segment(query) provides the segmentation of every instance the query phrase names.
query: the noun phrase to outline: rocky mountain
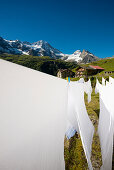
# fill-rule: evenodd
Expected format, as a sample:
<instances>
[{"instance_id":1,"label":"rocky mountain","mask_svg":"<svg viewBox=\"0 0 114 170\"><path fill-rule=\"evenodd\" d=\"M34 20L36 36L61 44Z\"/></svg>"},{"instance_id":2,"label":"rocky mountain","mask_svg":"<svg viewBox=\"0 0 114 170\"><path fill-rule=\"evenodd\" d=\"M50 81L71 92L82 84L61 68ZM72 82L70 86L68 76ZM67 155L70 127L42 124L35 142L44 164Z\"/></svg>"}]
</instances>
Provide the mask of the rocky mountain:
<instances>
[{"instance_id":1,"label":"rocky mountain","mask_svg":"<svg viewBox=\"0 0 114 170\"><path fill-rule=\"evenodd\" d=\"M6 40L1 37L0 38L0 53L2 53L17 54L24 55L22 54L37 56L50 56L52 58L60 58L64 56L64 54L58 50L52 47L48 42L41 40L37 42L33 43L25 42L27 41L23 42L18 40Z\"/></svg>"},{"instance_id":2,"label":"rocky mountain","mask_svg":"<svg viewBox=\"0 0 114 170\"><path fill-rule=\"evenodd\" d=\"M98 60L99 60L99 58L95 56L91 53L89 51L83 50L82 52L79 50L76 51L72 54L65 54L55 48L52 47L48 42L41 40L37 42L31 43L24 41L24 42L17 40L6 40L1 37L0 38L0 53L17 54L22 55L26 54L24 55L42 56L48 56L55 59L59 59L58 58L62 59L66 61L74 61L78 63L87 63L92 62Z\"/></svg>"},{"instance_id":3,"label":"rocky mountain","mask_svg":"<svg viewBox=\"0 0 114 170\"><path fill-rule=\"evenodd\" d=\"M100 58L97 57L88 51L84 50L83 50L80 56L81 60L81 63L90 63L96 61L98 61Z\"/></svg>"},{"instance_id":4,"label":"rocky mountain","mask_svg":"<svg viewBox=\"0 0 114 170\"><path fill-rule=\"evenodd\" d=\"M76 61L78 63L90 63L94 61L98 61L100 58L97 57L88 51L84 50L82 52L79 50L75 51L73 54L69 55L65 55L65 57L63 59L67 61Z\"/></svg>"}]
</instances>

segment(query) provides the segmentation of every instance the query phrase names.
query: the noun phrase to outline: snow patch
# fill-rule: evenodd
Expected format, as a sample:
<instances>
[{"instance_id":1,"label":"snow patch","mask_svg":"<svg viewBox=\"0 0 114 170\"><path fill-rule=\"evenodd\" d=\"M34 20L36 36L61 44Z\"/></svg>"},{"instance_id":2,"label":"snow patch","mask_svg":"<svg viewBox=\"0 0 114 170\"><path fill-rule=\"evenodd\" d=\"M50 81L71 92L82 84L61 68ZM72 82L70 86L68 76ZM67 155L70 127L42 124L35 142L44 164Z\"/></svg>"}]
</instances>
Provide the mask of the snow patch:
<instances>
[{"instance_id":1,"label":"snow patch","mask_svg":"<svg viewBox=\"0 0 114 170\"><path fill-rule=\"evenodd\" d=\"M81 52L82 51L78 50L76 51L72 54L71 55L67 54L66 53L67 58L66 61L71 60L78 62L82 60L81 56L80 58Z\"/></svg>"}]
</instances>

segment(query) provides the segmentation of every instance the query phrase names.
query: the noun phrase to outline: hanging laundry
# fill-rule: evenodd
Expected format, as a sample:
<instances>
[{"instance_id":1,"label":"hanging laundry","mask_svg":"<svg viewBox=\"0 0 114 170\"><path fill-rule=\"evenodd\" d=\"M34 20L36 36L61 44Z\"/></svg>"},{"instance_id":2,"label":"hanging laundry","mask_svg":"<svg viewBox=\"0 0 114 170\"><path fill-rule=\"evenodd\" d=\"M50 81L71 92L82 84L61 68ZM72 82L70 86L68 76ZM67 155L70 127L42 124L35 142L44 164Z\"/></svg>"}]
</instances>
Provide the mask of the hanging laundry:
<instances>
[{"instance_id":1,"label":"hanging laundry","mask_svg":"<svg viewBox=\"0 0 114 170\"><path fill-rule=\"evenodd\" d=\"M67 121L66 134L67 139L69 139L74 136L77 131L76 130L71 124L68 119Z\"/></svg>"},{"instance_id":2,"label":"hanging laundry","mask_svg":"<svg viewBox=\"0 0 114 170\"><path fill-rule=\"evenodd\" d=\"M112 86L110 82L106 83L106 86L101 85L97 79L96 90L96 92L99 92L100 104L100 113L99 120L98 131L100 139L101 149L102 156L102 160L103 166L102 164L101 170L111 170L112 168L112 159L113 147L113 143L114 125L114 118L113 120L114 112L113 100L114 96L114 86Z\"/></svg>"},{"instance_id":3,"label":"hanging laundry","mask_svg":"<svg viewBox=\"0 0 114 170\"><path fill-rule=\"evenodd\" d=\"M105 85L105 80L102 76L102 85Z\"/></svg>"},{"instance_id":4,"label":"hanging laundry","mask_svg":"<svg viewBox=\"0 0 114 170\"><path fill-rule=\"evenodd\" d=\"M85 93L86 92L88 95L88 104L91 100L91 96L92 90L90 78L86 83L82 77L80 80L72 82L73 83L77 84L78 83L82 83L83 84L84 82L83 88Z\"/></svg>"},{"instance_id":5,"label":"hanging laundry","mask_svg":"<svg viewBox=\"0 0 114 170\"><path fill-rule=\"evenodd\" d=\"M110 82L106 80L106 86L110 85Z\"/></svg>"},{"instance_id":6,"label":"hanging laundry","mask_svg":"<svg viewBox=\"0 0 114 170\"><path fill-rule=\"evenodd\" d=\"M76 82L83 83L85 82L84 79L84 78L81 78Z\"/></svg>"},{"instance_id":7,"label":"hanging laundry","mask_svg":"<svg viewBox=\"0 0 114 170\"><path fill-rule=\"evenodd\" d=\"M111 77L109 77L109 83L114 84L114 79Z\"/></svg>"},{"instance_id":8,"label":"hanging laundry","mask_svg":"<svg viewBox=\"0 0 114 170\"><path fill-rule=\"evenodd\" d=\"M95 94L100 93L100 91L102 87L102 86L99 82L97 78L96 80L96 85L95 90Z\"/></svg>"},{"instance_id":9,"label":"hanging laundry","mask_svg":"<svg viewBox=\"0 0 114 170\"><path fill-rule=\"evenodd\" d=\"M68 82L62 79L49 75L15 64L2 60L0 60L0 169L3 170L45 170L65 170L64 155L64 139L66 131L66 126L70 130L73 128L72 133L71 131L67 132L72 136L74 135L76 131L80 134L83 146L88 163L89 169L92 169L90 158L91 154L91 147L94 130L93 126L87 114L87 113L84 101L84 92L88 93L88 101L92 100L91 99L91 86L90 79L88 82L80 83Z\"/></svg>"},{"instance_id":10,"label":"hanging laundry","mask_svg":"<svg viewBox=\"0 0 114 170\"><path fill-rule=\"evenodd\" d=\"M77 83L71 82L69 83L68 92L68 114L67 121L68 119L73 128L74 129L79 133L81 137L82 143L86 157L88 164L89 169L91 170L93 169L92 166L90 158L91 156L91 150L92 140L94 132L94 128L92 122L90 120L86 110L84 99L84 92L89 93L89 95L91 90L90 85L90 80L86 83ZM88 89L89 87L90 89L90 90Z\"/></svg>"},{"instance_id":11,"label":"hanging laundry","mask_svg":"<svg viewBox=\"0 0 114 170\"><path fill-rule=\"evenodd\" d=\"M64 155L64 138L66 130L67 97L68 85L67 81L62 79L33 70L4 60L0 60L0 170L65 170Z\"/></svg>"},{"instance_id":12,"label":"hanging laundry","mask_svg":"<svg viewBox=\"0 0 114 170\"><path fill-rule=\"evenodd\" d=\"M88 104L91 100L91 96L92 90L91 83L90 79L86 82L85 82L84 86L84 90L86 93L87 95L88 93Z\"/></svg>"},{"instance_id":13,"label":"hanging laundry","mask_svg":"<svg viewBox=\"0 0 114 170\"><path fill-rule=\"evenodd\" d=\"M89 79L88 82L85 82L83 78L81 78L77 81L71 82L77 84L78 83L82 83L83 85L83 89L85 93L85 90L88 95L88 104L91 100L91 95L92 91L91 82ZM73 127L69 121L69 119L68 117L67 124L66 135L67 139L69 139L74 136L77 130L78 130L78 126L77 125L76 129ZM71 104L73 102L69 102L71 100L73 99L68 98L68 99L68 103L70 103L70 104L69 108L70 106L70 112L73 108L73 106ZM74 116L75 115L70 113L71 119L76 121L74 117ZM75 111L71 112L74 113L74 112ZM76 126L76 123L75 124ZM78 132L79 134L79 131Z\"/></svg>"}]
</instances>

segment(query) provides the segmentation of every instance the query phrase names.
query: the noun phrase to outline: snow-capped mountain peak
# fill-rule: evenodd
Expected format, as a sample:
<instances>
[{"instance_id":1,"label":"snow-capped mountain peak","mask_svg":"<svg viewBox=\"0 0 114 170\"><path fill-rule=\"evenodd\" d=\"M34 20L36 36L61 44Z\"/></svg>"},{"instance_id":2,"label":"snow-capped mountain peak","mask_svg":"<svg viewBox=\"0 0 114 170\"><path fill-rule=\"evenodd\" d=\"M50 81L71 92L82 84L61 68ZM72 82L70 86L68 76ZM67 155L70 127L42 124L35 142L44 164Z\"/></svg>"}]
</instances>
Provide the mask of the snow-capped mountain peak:
<instances>
[{"instance_id":1,"label":"snow-capped mountain peak","mask_svg":"<svg viewBox=\"0 0 114 170\"><path fill-rule=\"evenodd\" d=\"M95 56L93 56L95 55L86 50L84 50L81 52L80 50L76 50L73 54L68 55L68 54L65 55L64 60L69 61L74 61L78 63L89 63L94 61L99 60L99 58Z\"/></svg>"},{"instance_id":2,"label":"snow-capped mountain peak","mask_svg":"<svg viewBox=\"0 0 114 170\"><path fill-rule=\"evenodd\" d=\"M44 41L45 40L40 40L31 44L34 45L32 46L36 45L40 47L45 46L49 46L48 42Z\"/></svg>"},{"instance_id":3,"label":"snow-capped mountain peak","mask_svg":"<svg viewBox=\"0 0 114 170\"><path fill-rule=\"evenodd\" d=\"M26 41L23 42L19 40L7 40L0 37L0 53L5 53L14 54L25 55L42 56L48 56L55 59L62 59L66 61L70 61L81 62L85 63L94 61L98 60L98 57L94 56L93 54L88 51L84 50L81 52L80 50L76 50L73 54L65 54L55 48L54 48L47 42L43 40L38 41L33 43L30 43Z\"/></svg>"},{"instance_id":4,"label":"snow-capped mountain peak","mask_svg":"<svg viewBox=\"0 0 114 170\"><path fill-rule=\"evenodd\" d=\"M52 58L60 58L64 56L64 54L58 50L54 48L47 42L43 40L38 41L33 43L31 43L24 41L24 42L17 40L6 40L1 37L0 38L0 53L4 53L17 54L23 55L24 54L28 55L43 56L48 56Z\"/></svg>"},{"instance_id":5,"label":"snow-capped mountain peak","mask_svg":"<svg viewBox=\"0 0 114 170\"><path fill-rule=\"evenodd\" d=\"M79 50L77 50L72 54L77 55L81 53L81 51Z\"/></svg>"}]
</instances>

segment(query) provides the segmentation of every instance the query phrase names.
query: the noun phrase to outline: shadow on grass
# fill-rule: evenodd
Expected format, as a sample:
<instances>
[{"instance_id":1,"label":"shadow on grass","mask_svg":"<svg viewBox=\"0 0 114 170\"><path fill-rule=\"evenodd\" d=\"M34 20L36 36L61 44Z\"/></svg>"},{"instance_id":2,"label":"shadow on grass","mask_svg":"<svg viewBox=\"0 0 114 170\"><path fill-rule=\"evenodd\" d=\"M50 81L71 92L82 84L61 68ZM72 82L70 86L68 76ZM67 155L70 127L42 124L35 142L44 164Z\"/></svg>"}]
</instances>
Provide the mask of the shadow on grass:
<instances>
[{"instance_id":1,"label":"shadow on grass","mask_svg":"<svg viewBox=\"0 0 114 170\"><path fill-rule=\"evenodd\" d=\"M69 141L69 146L68 151L69 153L69 157L65 163L65 169L68 170L69 170L71 165L72 167L74 163L75 163L74 158L75 157L74 152L76 145L76 138L74 135Z\"/></svg>"},{"instance_id":2,"label":"shadow on grass","mask_svg":"<svg viewBox=\"0 0 114 170\"><path fill-rule=\"evenodd\" d=\"M99 119L100 109L96 109L93 111L95 111Z\"/></svg>"},{"instance_id":3,"label":"shadow on grass","mask_svg":"<svg viewBox=\"0 0 114 170\"><path fill-rule=\"evenodd\" d=\"M112 170L114 170L114 143L113 145L113 151L112 164Z\"/></svg>"}]
</instances>

